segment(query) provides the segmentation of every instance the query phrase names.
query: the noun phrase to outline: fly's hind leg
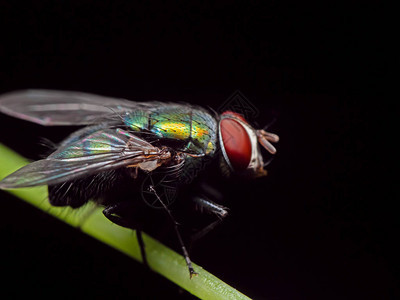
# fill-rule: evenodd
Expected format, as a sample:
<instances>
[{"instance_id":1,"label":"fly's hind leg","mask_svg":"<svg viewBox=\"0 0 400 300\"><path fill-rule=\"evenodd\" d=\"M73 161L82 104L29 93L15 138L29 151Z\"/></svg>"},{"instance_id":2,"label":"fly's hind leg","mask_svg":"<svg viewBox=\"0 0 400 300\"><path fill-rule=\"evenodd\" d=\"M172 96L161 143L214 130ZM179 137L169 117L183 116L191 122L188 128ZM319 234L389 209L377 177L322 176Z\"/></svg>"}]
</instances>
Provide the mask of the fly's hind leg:
<instances>
[{"instance_id":1,"label":"fly's hind leg","mask_svg":"<svg viewBox=\"0 0 400 300\"><path fill-rule=\"evenodd\" d=\"M136 229L138 224L136 223L134 219L127 216L127 214L130 215L129 211L132 211L132 204L128 202L121 202L107 206L103 211L103 214L111 221L116 224L120 226L129 228L134 229Z\"/></svg>"},{"instance_id":2,"label":"fly's hind leg","mask_svg":"<svg viewBox=\"0 0 400 300\"><path fill-rule=\"evenodd\" d=\"M145 246L142 235L142 230L138 229L136 229L136 233L137 239L141 253L142 260L143 264L149 268L150 268L147 260L147 256L145 250Z\"/></svg>"},{"instance_id":3,"label":"fly's hind leg","mask_svg":"<svg viewBox=\"0 0 400 300\"><path fill-rule=\"evenodd\" d=\"M202 212L204 211L217 216L216 220L202 229L192 236L191 241L192 243L198 240L204 236L212 230L223 221L223 220L228 214L228 208L214 202L204 196L195 196L193 200L198 209Z\"/></svg>"},{"instance_id":4,"label":"fly's hind leg","mask_svg":"<svg viewBox=\"0 0 400 300\"><path fill-rule=\"evenodd\" d=\"M141 224L135 222L135 218L133 217L134 207L133 203L129 202L119 202L121 203L114 204L107 207L103 210L103 214L111 221L116 224L120 226L125 227L136 230L136 235L140 250L143 264L149 268L149 267L145 250L145 245L143 240L141 228ZM125 215L128 213L128 216Z\"/></svg>"}]
</instances>

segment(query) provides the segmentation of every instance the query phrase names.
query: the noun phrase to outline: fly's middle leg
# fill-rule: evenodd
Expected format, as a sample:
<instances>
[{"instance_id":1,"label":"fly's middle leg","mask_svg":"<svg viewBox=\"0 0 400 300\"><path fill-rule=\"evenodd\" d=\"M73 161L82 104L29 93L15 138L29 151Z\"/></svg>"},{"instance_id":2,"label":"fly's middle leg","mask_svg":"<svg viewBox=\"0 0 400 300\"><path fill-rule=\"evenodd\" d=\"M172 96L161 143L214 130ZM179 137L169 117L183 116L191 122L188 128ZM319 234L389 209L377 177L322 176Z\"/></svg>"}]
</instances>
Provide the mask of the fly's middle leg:
<instances>
[{"instance_id":1,"label":"fly's middle leg","mask_svg":"<svg viewBox=\"0 0 400 300\"><path fill-rule=\"evenodd\" d=\"M199 274L194 271L192 264L192 263L187 250L184 244L178 227L178 223L175 220L171 212L167 206L159 196L153 186L150 186L149 189L157 198L160 203L161 204L171 220L173 224L174 228L176 234L183 254L190 273L190 278L194 277L193 276Z\"/></svg>"}]
</instances>

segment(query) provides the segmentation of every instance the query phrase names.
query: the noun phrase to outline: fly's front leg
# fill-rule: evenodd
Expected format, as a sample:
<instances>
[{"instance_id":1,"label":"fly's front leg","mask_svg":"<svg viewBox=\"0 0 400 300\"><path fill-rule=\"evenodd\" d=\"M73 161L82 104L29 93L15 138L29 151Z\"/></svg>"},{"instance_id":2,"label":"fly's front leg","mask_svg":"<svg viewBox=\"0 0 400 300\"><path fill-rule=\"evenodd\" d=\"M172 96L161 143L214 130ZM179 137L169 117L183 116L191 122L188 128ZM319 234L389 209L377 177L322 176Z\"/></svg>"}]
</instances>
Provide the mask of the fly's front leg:
<instances>
[{"instance_id":1,"label":"fly's front leg","mask_svg":"<svg viewBox=\"0 0 400 300\"><path fill-rule=\"evenodd\" d=\"M228 208L214 202L203 196L197 196L193 198L193 200L198 208L202 211L206 211L207 212L215 215L220 219L222 219L226 217L228 213Z\"/></svg>"},{"instance_id":2,"label":"fly's front leg","mask_svg":"<svg viewBox=\"0 0 400 300\"><path fill-rule=\"evenodd\" d=\"M192 237L191 241L194 242L201 238L211 231L212 230L223 221L223 220L228 214L228 208L214 202L203 196L202 197L198 196L197 196L193 198L193 200L196 205L200 210L201 211L205 211L209 213L213 214L217 216L217 220L208 225L194 235Z\"/></svg>"}]
</instances>

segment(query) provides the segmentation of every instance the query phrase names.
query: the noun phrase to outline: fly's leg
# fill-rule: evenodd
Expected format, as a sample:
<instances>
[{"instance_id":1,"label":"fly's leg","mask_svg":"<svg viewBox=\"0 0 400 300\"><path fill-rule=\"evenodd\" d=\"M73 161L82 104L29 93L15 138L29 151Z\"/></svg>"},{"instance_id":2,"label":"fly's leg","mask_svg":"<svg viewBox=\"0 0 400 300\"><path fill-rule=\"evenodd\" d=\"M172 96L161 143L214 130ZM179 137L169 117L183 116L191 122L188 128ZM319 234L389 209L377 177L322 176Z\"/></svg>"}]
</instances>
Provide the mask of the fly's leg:
<instances>
[{"instance_id":1,"label":"fly's leg","mask_svg":"<svg viewBox=\"0 0 400 300\"><path fill-rule=\"evenodd\" d=\"M194 202L201 211L205 211L212 214L216 215L217 217L221 219L226 217L228 213L228 208L214 202L203 196L202 197L198 196L197 196L193 198Z\"/></svg>"},{"instance_id":2,"label":"fly's leg","mask_svg":"<svg viewBox=\"0 0 400 300\"><path fill-rule=\"evenodd\" d=\"M174 226L174 229L178 238L178 241L180 245L187 265L189 270L190 276L191 279L193 276L199 274L194 271L194 270L187 250L183 242L181 235L179 231L178 224L175 220L171 212L166 205L161 199L158 195L156 191L153 186L150 186L149 189L155 195L162 206L165 210L172 222Z\"/></svg>"},{"instance_id":3,"label":"fly's leg","mask_svg":"<svg viewBox=\"0 0 400 300\"><path fill-rule=\"evenodd\" d=\"M120 226L129 228L134 229L136 229L138 224L134 223L134 221L129 218L124 217L123 214L127 212L128 210L132 208L131 204L127 202L121 202L106 207L103 211L103 214L111 221L116 224Z\"/></svg>"},{"instance_id":4,"label":"fly's leg","mask_svg":"<svg viewBox=\"0 0 400 300\"><path fill-rule=\"evenodd\" d=\"M116 224L120 226L125 227L136 230L136 235L142 257L142 261L145 266L149 268L149 267L145 250L145 245L142 236L142 231L139 229L140 225L136 223L130 218L123 217L122 214L128 212L126 211L132 210L133 206L131 202L121 202L116 204L108 206L103 210L103 214L111 221Z\"/></svg>"},{"instance_id":5,"label":"fly's leg","mask_svg":"<svg viewBox=\"0 0 400 300\"><path fill-rule=\"evenodd\" d=\"M149 265L148 263L146 254L145 250L145 246L142 235L142 232L139 228L138 230L137 228L136 233L137 238L141 253L142 260L144 265L148 267L149 269Z\"/></svg>"},{"instance_id":6,"label":"fly's leg","mask_svg":"<svg viewBox=\"0 0 400 300\"><path fill-rule=\"evenodd\" d=\"M209 213L213 214L217 216L217 220L208 225L194 235L193 234L192 239L191 238L192 243L198 240L204 236L212 230L223 221L223 220L228 214L228 208L214 202L210 200L205 197L201 197L197 196L193 198L193 200L196 205L200 210L201 211L205 211Z\"/></svg>"}]
</instances>

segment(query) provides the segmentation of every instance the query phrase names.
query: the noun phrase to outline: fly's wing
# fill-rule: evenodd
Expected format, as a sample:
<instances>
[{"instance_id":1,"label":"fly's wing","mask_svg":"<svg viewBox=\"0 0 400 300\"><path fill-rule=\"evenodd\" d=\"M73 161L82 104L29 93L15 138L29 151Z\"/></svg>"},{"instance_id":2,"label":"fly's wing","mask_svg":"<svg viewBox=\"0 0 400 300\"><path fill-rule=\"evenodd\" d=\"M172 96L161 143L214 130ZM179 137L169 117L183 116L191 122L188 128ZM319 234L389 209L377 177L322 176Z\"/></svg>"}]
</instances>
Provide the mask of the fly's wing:
<instances>
[{"instance_id":1,"label":"fly's wing","mask_svg":"<svg viewBox=\"0 0 400 300\"><path fill-rule=\"evenodd\" d=\"M165 160L169 159L170 153L153 146L146 141L121 129L108 128L91 133L79 140L69 145L64 145L45 159L34 162L18 170L0 181L0 188L7 189L57 184L107 170L120 168L125 166L138 166L150 171L160 165Z\"/></svg>"},{"instance_id":2,"label":"fly's wing","mask_svg":"<svg viewBox=\"0 0 400 300\"><path fill-rule=\"evenodd\" d=\"M47 126L64 125L86 125L95 123L99 120L116 113L122 113L127 111L144 110L150 109L159 106L161 102L150 102L144 103L125 100L78 92L45 90L27 90L8 93L0 96L0 111L6 114L35 123Z\"/></svg>"}]
</instances>

